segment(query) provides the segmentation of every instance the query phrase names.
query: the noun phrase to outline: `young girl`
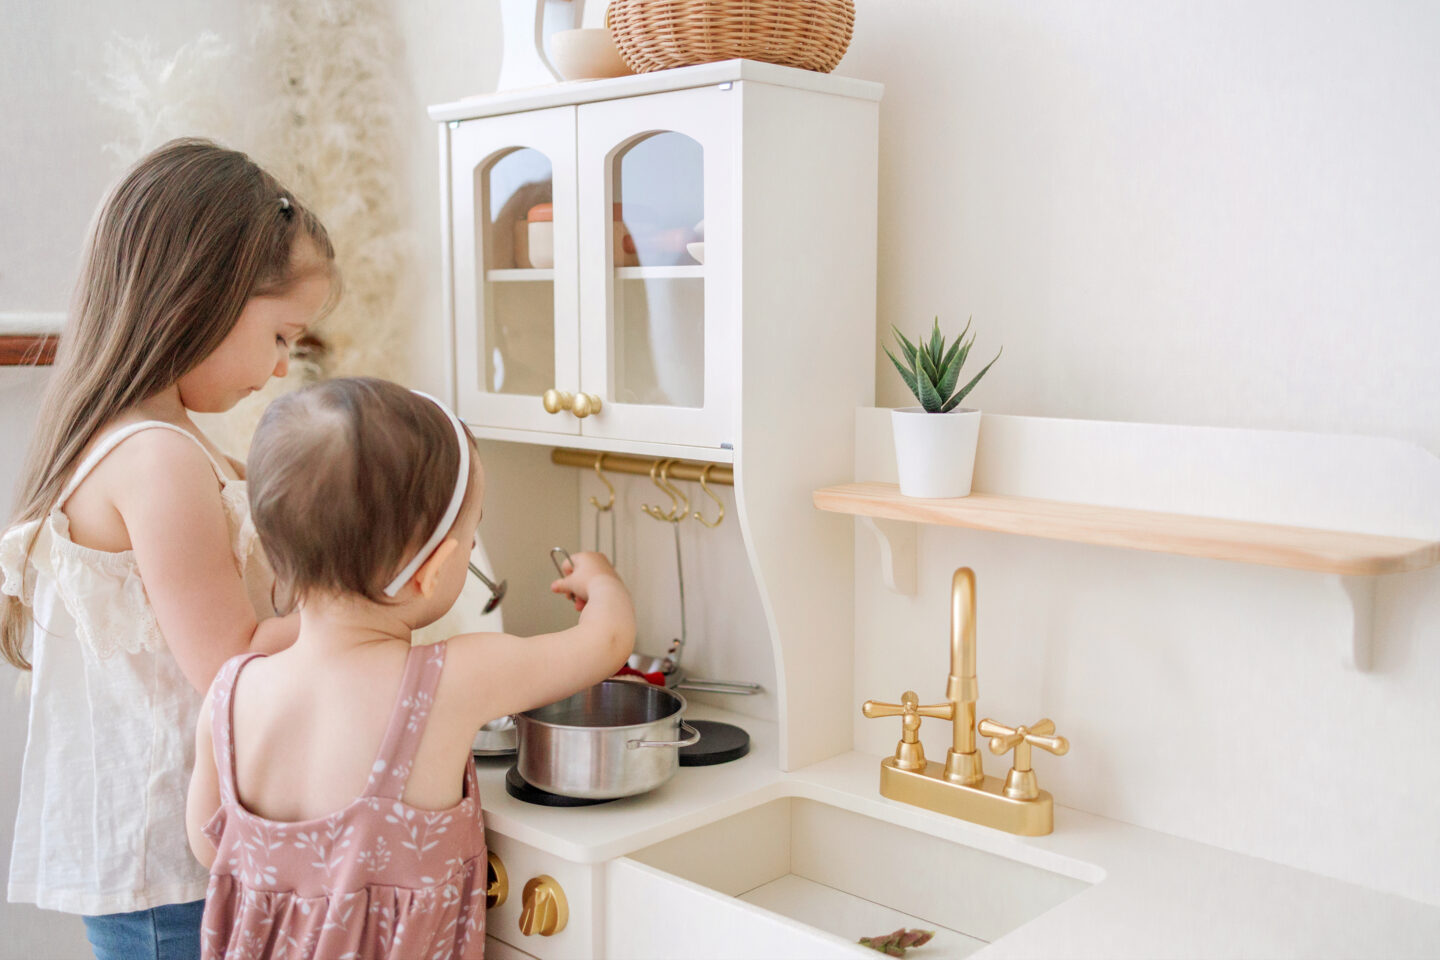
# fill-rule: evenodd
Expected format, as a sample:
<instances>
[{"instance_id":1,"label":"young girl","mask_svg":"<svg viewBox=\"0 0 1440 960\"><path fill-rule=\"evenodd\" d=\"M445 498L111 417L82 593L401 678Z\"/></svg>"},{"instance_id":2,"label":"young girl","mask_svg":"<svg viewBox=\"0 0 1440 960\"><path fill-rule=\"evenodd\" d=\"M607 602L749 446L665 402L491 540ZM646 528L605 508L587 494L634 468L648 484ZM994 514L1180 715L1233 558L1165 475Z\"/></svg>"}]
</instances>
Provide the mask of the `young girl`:
<instances>
[{"instance_id":1,"label":"young girl","mask_svg":"<svg viewBox=\"0 0 1440 960\"><path fill-rule=\"evenodd\" d=\"M334 380L277 399L263 417L250 449L250 498L257 529L276 571L280 603L300 606L300 635L293 646L272 656L240 655L224 665L201 710L188 812L192 849L212 869L202 932L204 958L342 957L444 960L483 956L487 857L470 745L478 728L492 719L552 702L609 677L623 665L633 646L634 614L628 592L601 554L581 553L551 591L572 595L581 611L577 627L528 639L501 634L467 634L427 647L410 645L411 632L445 615L462 590L482 508L483 478L467 429L437 402L382 380Z\"/></svg>"},{"instance_id":2,"label":"young girl","mask_svg":"<svg viewBox=\"0 0 1440 960\"><path fill-rule=\"evenodd\" d=\"M277 649L292 641L298 621L273 618L270 574L254 542L240 465L226 459L189 419L191 411L221 412L287 369L289 350L337 290L331 245L322 226L284 187L244 155L200 140L174 141L140 161L107 196L92 227L71 314L39 416L11 527L0 541L5 606L0 611L0 653L15 667L28 670L24 640L32 638L33 673L28 732L9 878L9 899L84 915L88 936L100 960L195 956L206 877L187 849L184 826L185 785L193 760L191 732L203 693L224 661L248 649Z\"/></svg>"}]
</instances>

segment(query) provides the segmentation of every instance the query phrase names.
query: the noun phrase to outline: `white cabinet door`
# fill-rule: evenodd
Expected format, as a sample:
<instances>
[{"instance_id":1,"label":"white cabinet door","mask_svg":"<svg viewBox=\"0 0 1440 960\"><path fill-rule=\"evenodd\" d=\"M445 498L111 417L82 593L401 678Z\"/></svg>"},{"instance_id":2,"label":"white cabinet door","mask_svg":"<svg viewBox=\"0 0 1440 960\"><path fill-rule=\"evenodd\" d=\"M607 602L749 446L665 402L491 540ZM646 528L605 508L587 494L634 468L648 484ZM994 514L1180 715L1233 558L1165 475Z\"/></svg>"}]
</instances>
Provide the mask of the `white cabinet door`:
<instances>
[{"instance_id":1,"label":"white cabinet door","mask_svg":"<svg viewBox=\"0 0 1440 960\"><path fill-rule=\"evenodd\" d=\"M576 435L580 425L571 412L547 414L540 399L549 388L573 392L579 384L575 138L575 107L568 106L463 122L451 132L450 168L453 235L456 401L461 418L476 424Z\"/></svg>"},{"instance_id":2,"label":"white cabinet door","mask_svg":"<svg viewBox=\"0 0 1440 960\"><path fill-rule=\"evenodd\" d=\"M589 438L654 441L714 448L733 441L733 409L738 369L736 190L735 156L740 96L727 84L581 105L577 109L580 240L581 391L602 398L601 412L582 420L582 433Z\"/></svg>"}]
</instances>

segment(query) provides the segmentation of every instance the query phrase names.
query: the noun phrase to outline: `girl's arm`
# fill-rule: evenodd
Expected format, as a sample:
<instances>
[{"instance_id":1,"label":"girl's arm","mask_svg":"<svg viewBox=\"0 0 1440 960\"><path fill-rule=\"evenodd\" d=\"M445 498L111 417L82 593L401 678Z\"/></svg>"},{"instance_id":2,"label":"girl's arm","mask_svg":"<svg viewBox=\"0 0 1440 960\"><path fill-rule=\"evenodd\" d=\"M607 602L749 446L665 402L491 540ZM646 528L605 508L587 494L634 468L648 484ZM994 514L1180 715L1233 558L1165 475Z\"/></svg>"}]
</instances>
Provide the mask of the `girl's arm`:
<instances>
[{"instance_id":1,"label":"girl's arm","mask_svg":"<svg viewBox=\"0 0 1440 960\"><path fill-rule=\"evenodd\" d=\"M195 733L195 761L189 788L186 812L186 826L190 847L199 862L208 869L214 860L216 849L204 832L204 827L219 809L220 801L212 734L211 698L207 695L200 710Z\"/></svg>"},{"instance_id":2,"label":"girl's arm","mask_svg":"<svg viewBox=\"0 0 1440 960\"><path fill-rule=\"evenodd\" d=\"M492 633L460 635L449 640L443 683L468 691L463 700L467 724L477 728L492 719L554 702L615 674L633 650L635 631L634 609L628 590L602 555L587 553L574 555L575 570L552 585L552 592L573 594L581 610L578 625L562 632L526 637Z\"/></svg>"},{"instance_id":3,"label":"girl's arm","mask_svg":"<svg viewBox=\"0 0 1440 960\"><path fill-rule=\"evenodd\" d=\"M269 653L289 645L298 633L298 617L276 618L258 622L233 556L230 533L213 468L193 442L168 431L153 430L137 435L119 446L111 456L126 455L127 481L117 485L113 498L127 531L147 593L166 643L189 681L200 692L206 691L225 660L250 650Z\"/></svg>"}]
</instances>

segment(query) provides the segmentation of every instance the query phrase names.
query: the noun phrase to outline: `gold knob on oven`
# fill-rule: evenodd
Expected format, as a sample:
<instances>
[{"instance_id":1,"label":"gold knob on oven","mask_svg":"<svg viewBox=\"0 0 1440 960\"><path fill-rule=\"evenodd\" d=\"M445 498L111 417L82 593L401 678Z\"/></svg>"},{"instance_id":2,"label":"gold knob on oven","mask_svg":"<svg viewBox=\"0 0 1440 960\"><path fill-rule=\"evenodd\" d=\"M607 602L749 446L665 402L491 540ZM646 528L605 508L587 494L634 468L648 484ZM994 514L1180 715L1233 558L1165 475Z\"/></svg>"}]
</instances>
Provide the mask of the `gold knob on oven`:
<instances>
[{"instance_id":1,"label":"gold knob on oven","mask_svg":"<svg viewBox=\"0 0 1440 960\"><path fill-rule=\"evenodd\" d=\"M574 397L571 393L552 388L545 392L542 398L543 406L547 413L554 414L570 410L574 402Z\"/></svg>"},{"instance_id":2,"label":"gold knob on oven","mask_svg":"<svg viewBox=\"0 0 1440 960\"><path fill-rule=\"evenodd\" d=\"M522 893L522 910L519 920L519 928L524 935L550 936L562 932L568 921L568 903L559 883L548 875L540 875L528 881Z\"/></svg>"},{"instance_id":3,"label":"gold knob on oven","mask_svg":"<svg viewBox=\"0 0 1440 960\"><path fill-rule=\"evenodd\" d=\"M575 416L582 419L592 414L598 414L602 406L601 396L581 392L574 395L571 409Z\"/></svg>"},{"instance_id":4,"label":"gold knob on oven","mask_svg":"<svg viewBox=\"0 0 1440 960\"><path fill-rule=\"evenodd\" d=\"M488 857L486 898L487 908L495 908L504 904L508 897L509 888L507 872L501 859L495 852L489 850Z\"/></svg>"},{"instance_id":5,"label":"gold knob on oven","mask_svg":"<svg viewBox=\"0 0 1440 960\"><path fill-rule=\"evenodd\" d=\"M1028 727L1023 725L1011 728L987 718L980 721L976 729L983 736L990 737L989 745L992 752L998 755L1014 749L1014 761L1005 781L1004 791L1006 796L1018 800L1035 800L1039 795L1039 788L1031 763L1031 747L1038 747L1058 756L1064 756L1069 750L1068 740L1061 736L1054 736L1055 726L1051 719L1043 719Z\"/></svg>"}]
</instances>

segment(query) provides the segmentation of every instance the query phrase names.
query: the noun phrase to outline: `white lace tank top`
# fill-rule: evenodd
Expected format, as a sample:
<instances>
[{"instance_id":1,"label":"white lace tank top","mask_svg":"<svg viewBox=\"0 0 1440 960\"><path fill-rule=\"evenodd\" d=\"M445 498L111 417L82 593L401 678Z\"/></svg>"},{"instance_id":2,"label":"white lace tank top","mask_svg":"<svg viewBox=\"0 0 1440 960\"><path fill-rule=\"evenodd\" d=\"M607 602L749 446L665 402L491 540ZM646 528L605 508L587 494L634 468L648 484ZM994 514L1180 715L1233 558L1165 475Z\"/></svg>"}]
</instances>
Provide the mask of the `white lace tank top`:
<instances>
[{"instance_id":1,"label":"white lace tank top","mask_svg":"<svg viewBox=\"0 0 1440 960\"><path fill-rule=\"evenodd\" d=\"M131 550L112 554L72 542L63 505L96 465L124 439L146 429L168 429L193 439L210 460L220 484L234 558L259 617L270 616L270 572L255 544L244 482L227 478L220 464L194 435L171 423L148 421L121 427L105 437L83 461L45 518L9 528L0 540L1 590L22 599L32 610L32 674L29 721L9 877L8 899L86 916L125 912L204 898L208 875L189 851L185 823L186 794L194 757L194 730L202 695L192 688L162 637Z\"/></svg>"}]
</instances>

